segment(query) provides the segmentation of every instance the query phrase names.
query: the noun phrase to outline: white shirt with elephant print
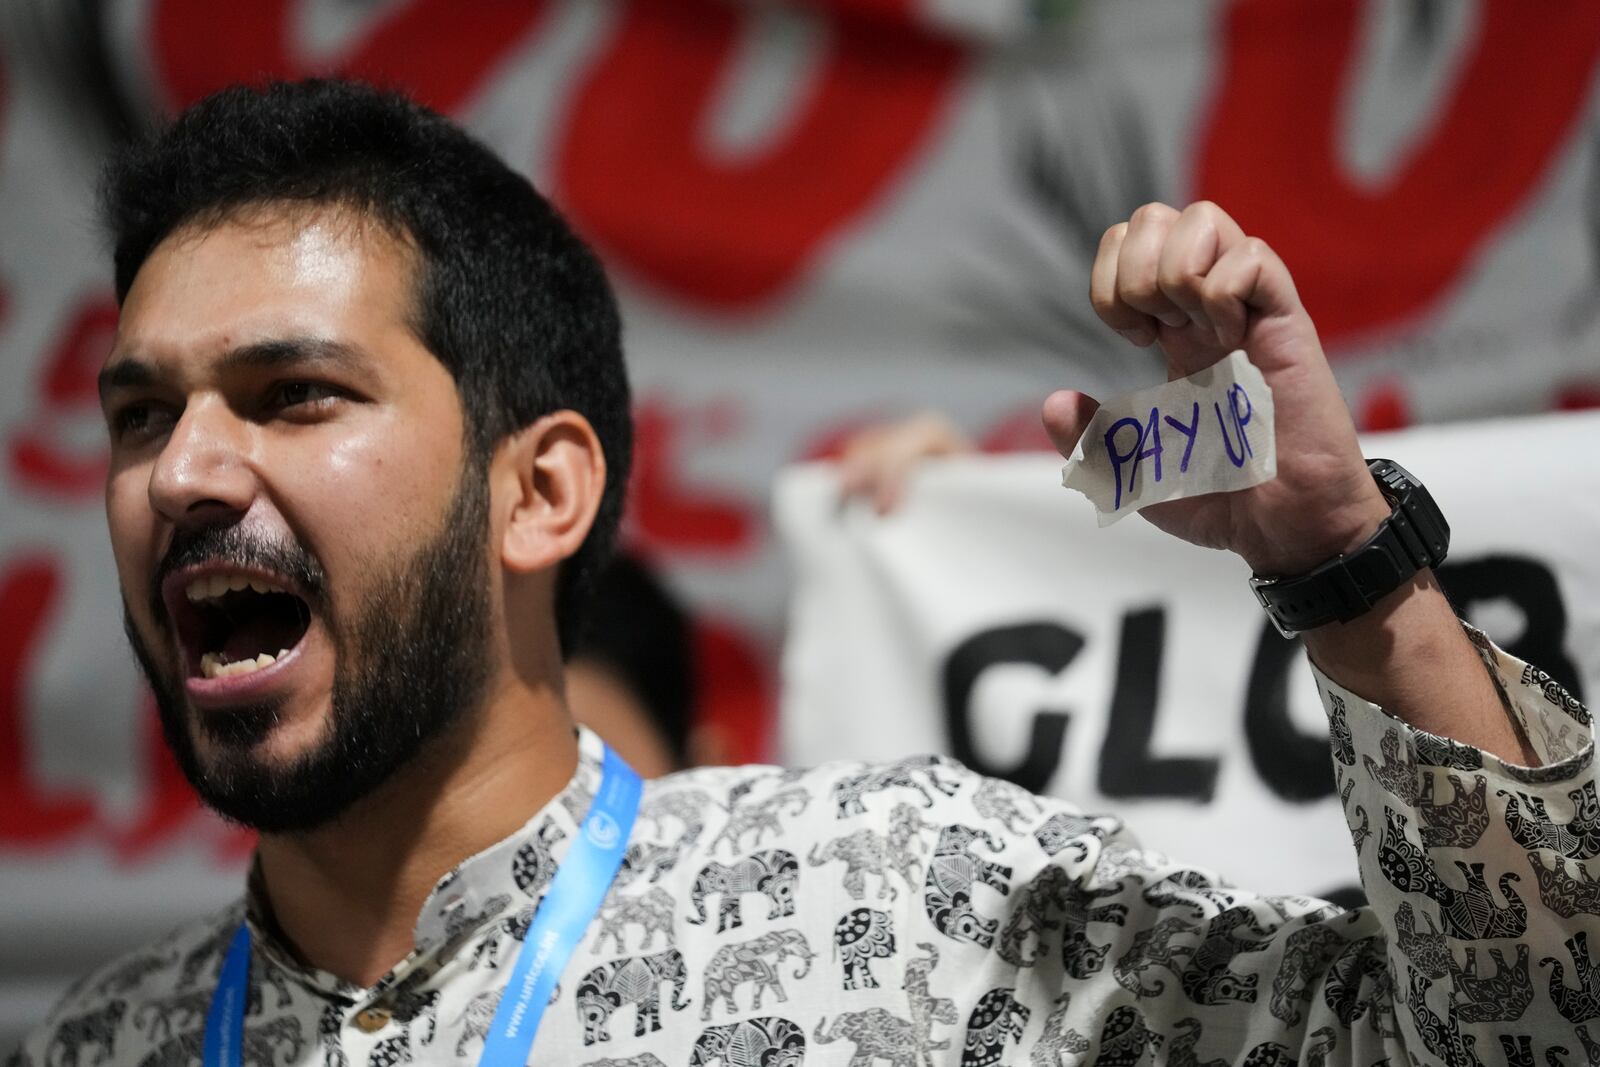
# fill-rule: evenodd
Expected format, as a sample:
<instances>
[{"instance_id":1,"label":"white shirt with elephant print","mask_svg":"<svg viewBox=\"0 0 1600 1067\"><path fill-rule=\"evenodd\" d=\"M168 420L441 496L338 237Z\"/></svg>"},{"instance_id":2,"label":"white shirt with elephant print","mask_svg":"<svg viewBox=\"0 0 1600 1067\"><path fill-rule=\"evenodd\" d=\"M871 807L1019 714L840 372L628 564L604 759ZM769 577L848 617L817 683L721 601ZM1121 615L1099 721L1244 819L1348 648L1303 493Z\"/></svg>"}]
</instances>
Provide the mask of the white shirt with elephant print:
<instances>
[{"instance_id":1,"label":"white shirt with elephant print","mask_svg":"<svg viewBox=\"0 0 1600 1067\"><path fill-rule=\"evenodd\" d=\"M621 874L563 974L528 1062L596 1067L843 1067L1020 1064L1065 1067L1381 1064L1522 1065L1600 1062L1600 979L1586 937L1600 930L1600 824L1589 713L1548 678L1479 640L1485 659L1544 766L1531 771L1406 726L1318 674L1332 728L1334 766L1372 907L1346 912L1304 897L1259 897L1140 848L1114 817L1090 816L931 756L883 766L837 763L804 772L762 767L693 770L648 783ZM255 939L244 1044L245 1064L356 1067L476 1061L513 958L597 785L601 744L583 731L580 767L566 789L518 833L465 862L437 885L416 922L414 952L370 990L297 966L266 931L248 900L87 977L16 1054L16 1064L193 1064L225 946L248 911Z\"/></svg>"}]
</instances>

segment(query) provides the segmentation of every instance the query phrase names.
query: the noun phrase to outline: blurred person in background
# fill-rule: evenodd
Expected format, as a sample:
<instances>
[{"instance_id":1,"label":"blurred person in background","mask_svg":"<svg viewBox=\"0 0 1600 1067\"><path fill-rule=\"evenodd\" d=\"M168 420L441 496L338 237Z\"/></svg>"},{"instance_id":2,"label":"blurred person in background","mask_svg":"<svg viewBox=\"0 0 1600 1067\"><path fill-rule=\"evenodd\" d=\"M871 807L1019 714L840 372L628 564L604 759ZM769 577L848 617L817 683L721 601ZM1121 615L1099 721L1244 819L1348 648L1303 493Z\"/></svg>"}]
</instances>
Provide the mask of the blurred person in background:
<instances>
[{"instance_id":1,"label":"blurred person in background","mask_svg":"<svg viewBox=\"0 0 1600 1067\"><path fill-rule=\"evenodd\" d=\"M649 779L693 766L728 762L715 725L695 722L696 670L690 617L659 575L639 558L620 552L596 582L589 621L566 671L566 694L576 720L603 737L640 774Z\"/></svg>"},{"instance_id":2,"label":"blurred person in background","mask_svg":"<svg viewBox=\"0 0 1600 1067\"><path fill-rule=\"evenodd\" d=\"M1533 857L1539 902L1514 894L1524 838L1564 846L1543 801L1594 776L1588 714L1543 676L1463 631L1422 563L1366 608L1305 632L1354 801L1386 813L1385 836L1357 845L1374 907L1347 913L1304 897L1261 898L1139 849L1117 820L1028 795L933 756L886 765L707 769L640 784L591 731L572 729L562 667L620 507L629 426L616 315L600 268L531 187L446 121L396 98L345 83L225 90L115 168L110 195L122 320L100 384L114 452L105 501L131 640L158 696L169 743L208 804L263 833L244 899L83 980L17 1054L16 1062L526 1062L536 1036L541 1059L796 1065L841 1041L859 1058L914 1061L961 1044L968 1067L999 1062L1024 1045L1044 1063L1073 1050L1133 1064L1150 1048L1241 1063L1462 1063L1497 1040L1510 1058L1594 1045L1558 960L1585 974L1583 883ZM1315 332L1282 261L1211 204L1179 211L1153 204L1107 232L1094 268L1094 309L1136 346L1159 345L1174 378L1204 369L1242 345L1274 391L1278 476L1252 490L1168 502L1146 514L1172 535L1236 553L1260 576L1309 576L1382 535L1401 514L1369 473ZM1478 825L1426 850L1414 840L1431 813L1415 787L1419 763L1472 770L1529 796L1529 818ZM1508 953L1557 961L1549 991L1457 966L1438 935ZM1043 418L1059 450L1070 453L1096 406L1080 393L1047 398Z\"/></svg>"},{"instance_id":3,"label":"blurred person in background","mask_svg":"<svg viewBox=\"0 0 1600 1067\"><path fill-rule=\"evenodd\" d=\"M602 573L591 596L589 619L566 671L566 692L575 720L599 733L640 774L648 779L691 767L729 764L734 746L727 734L729 726L696 716L698 666L691 617L662 574L643 558L622 549ZM973 452L973 444L947 415L926 410L903 418L877 421L847 436L836 457L843 498L867 500L880 516L890 514L902 500L915 471L927 461Z\"/></svg>"},{"instance_id":4,"label":"blurred person in background","mask_svg":"<svg viewBox=\"0 0 1600 1067\"><path fill-rule=\"evenodd\" d=\"M838 462L841 491L846 499L857 498L867 501L880 516L887 516L900 504L917 469L930 460L970 454L976 448L969 437L943 412L925 410L901 419L887 420L867 426L849 436L840 448Z\"/></svg>"}]
</instances>

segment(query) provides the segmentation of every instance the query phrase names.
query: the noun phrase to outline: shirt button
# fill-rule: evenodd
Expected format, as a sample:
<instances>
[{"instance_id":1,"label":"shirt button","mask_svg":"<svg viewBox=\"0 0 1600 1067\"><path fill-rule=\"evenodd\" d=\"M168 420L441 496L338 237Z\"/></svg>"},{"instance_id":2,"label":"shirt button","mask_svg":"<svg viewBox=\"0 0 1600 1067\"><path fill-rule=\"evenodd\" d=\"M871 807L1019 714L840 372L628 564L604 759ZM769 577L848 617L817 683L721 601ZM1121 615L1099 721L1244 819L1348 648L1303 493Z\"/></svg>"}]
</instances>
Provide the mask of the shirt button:
<instances>
[{"instance_id":1,"label":"shirt button","mask_svg":"<svg viewBox=\"0 0 1600 1067\"><path fill-rule=\"evenodd\" d=\"M353 1020L356 1026L364 1033L371 1034L376 1032L388 1024L392 1017L390 1012L381 1008L373 1007L362 1010L355 1015Z\"/></svg>"}]
</instances>

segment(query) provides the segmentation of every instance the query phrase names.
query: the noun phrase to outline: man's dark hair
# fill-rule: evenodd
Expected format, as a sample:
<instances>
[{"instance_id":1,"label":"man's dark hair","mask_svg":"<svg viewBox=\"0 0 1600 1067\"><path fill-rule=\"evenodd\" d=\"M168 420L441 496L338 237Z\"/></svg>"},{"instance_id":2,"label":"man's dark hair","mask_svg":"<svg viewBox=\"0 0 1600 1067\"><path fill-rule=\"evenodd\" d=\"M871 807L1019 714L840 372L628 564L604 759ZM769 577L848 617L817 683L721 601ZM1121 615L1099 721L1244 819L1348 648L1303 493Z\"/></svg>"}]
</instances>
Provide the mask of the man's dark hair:
<instances>
[{"instance_id":1,"label":"man's dark hair","mask_svg":"<svg viewBox=\"0 0 1600 1067\"><path fill-rule=\"evenodd\" d=\"M124 300L142 263L159 243L181 227L217 225L244 208L277 204L346 207L373 218L417 249L418 283L413 330L454 377L465 411L469 451L483 463L501 439L555 410L573 409L591 421L603 447L609 472L598 514L584 545L561 567L555 614L562 652L571 653L592 586L614 543L631 455L632 432L617 305L600 263L543 196L485 146L445 118L395 93L351 82L312 80L223 89L188 108L167 128L120 151L107 167L102 193L103 217L113 239L117 299Z\"/></svg>"}]
</instances>

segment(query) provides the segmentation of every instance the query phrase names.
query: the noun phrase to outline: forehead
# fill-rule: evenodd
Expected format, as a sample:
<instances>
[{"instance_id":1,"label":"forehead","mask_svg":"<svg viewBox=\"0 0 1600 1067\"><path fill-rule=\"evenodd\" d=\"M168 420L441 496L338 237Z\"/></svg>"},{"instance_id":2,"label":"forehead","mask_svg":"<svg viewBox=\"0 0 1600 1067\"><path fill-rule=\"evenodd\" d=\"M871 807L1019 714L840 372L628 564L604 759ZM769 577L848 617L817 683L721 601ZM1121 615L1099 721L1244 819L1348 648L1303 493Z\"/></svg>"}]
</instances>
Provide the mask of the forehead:
<instances>
[{"instance_id":1,"label":"forehead","mask_svg":"<svg viewBox=\"0 0 1600 1067\"><path fill-rule=\"evenodd\" d=\"M287 336L375 344L396 330L409 333L414 303L415 256L410 246L368 216L348 208L265 205L235 212L221 219L185 225L161 241L142 264L124 302L111 360L133 353L160 362L200 359L245 345Z\"/></svg>"}]
</instances>

